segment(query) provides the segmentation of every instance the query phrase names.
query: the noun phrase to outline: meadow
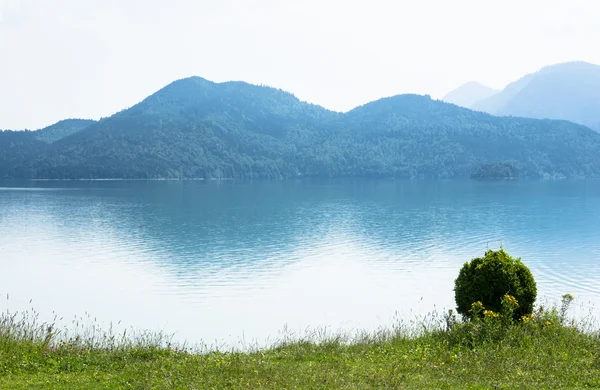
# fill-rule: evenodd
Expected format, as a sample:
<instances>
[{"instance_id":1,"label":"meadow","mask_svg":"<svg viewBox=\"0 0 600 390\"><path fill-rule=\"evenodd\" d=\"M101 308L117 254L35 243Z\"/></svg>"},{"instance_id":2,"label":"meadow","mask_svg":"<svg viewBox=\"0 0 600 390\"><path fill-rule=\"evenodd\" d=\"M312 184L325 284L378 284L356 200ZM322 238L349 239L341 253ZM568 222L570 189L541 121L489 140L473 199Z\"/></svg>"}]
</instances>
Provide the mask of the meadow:
<instances>
[{"instance_id":1,"label":"meadow","mask_svg":"<svg viewBox=\"0 0 600 390\"><path fill-rule=\"evenodd\" d=\"M566 313L573 297L566 293L560 306L548 309L538 306L532 315L520 321L513 321L505 315L488 312L476 320L464 321L453 313L433 313L412 323L399 323L394 328L351 336L316 334L285 339L267 348L255 348L244 351L228 350L199 351L184 345L173 345L165 335L144 332L117 334L78 322L69 329L61 329L52 324L40 322L35 312L3 313L0 322L0 388L15 389L176 389L265 388L308 389L336 388L349 389L404 388L600 388L600 337L591 318L570 319Z\"/></svg>"}]
</instances>

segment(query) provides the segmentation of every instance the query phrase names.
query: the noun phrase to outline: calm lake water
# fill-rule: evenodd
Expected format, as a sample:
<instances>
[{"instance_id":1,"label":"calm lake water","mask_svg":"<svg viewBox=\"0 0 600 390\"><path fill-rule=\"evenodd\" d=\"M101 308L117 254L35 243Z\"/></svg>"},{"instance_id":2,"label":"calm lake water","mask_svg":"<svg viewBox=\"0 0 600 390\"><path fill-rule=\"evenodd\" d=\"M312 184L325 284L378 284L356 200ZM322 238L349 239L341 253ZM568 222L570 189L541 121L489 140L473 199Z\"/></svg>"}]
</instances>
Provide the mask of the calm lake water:
<instances>
[{"instance_id":1,"label":"calm lake water","mask_svg":"<svg viewBox=\"0 0 600 390\"><path fill-rule=\"evenodd\" d=\"M600 309L600 182L581 181L480 183L467 181L430 182L356 181L210 182L120 181L104 182L56 182L0 183L0 293L11 295L0 303L0 310L21 310L33 307L48 319L53 311L66 319L88 314L102 324L120 321L122 326L175 333L175 339L226 345L278 339L285 327L300 334L306 330L326 327L332 331L373 330L390 324L397 318L410 318L453 306L453 282L462 263L502 244L509 253L523 258L538 282L539 297L554 303L564 292L572 292L583 308Z\"/></svg>"}]
</instances>

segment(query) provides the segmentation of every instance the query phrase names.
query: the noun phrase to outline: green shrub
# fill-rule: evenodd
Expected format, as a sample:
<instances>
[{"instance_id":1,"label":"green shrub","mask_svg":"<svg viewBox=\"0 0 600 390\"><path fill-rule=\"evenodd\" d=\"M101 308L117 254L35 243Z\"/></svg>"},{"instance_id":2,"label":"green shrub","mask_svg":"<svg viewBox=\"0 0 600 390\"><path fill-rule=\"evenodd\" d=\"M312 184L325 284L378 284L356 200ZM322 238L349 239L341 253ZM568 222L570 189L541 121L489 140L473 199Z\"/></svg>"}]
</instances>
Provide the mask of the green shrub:
<instances>
[{"instance_id":1,"label":"green shrub","mask_svg":"<svg viewBox=\"0 0 600 390\"><path fill-rule=\"evenodd\" d=\"M507 294L515 298L519 306L513 311L513 318L518 319L533 312L533 307L537 294L536 283L529 269L522 263L520 258L514 259L502 249L496 251L488 250L483 258L475 258L463 265L455 282L455 298L458 313L468 318L473 318L472 304L480 301L485 309L499 313L503 311L502 298Z\"/></svg>"}]
</instances>

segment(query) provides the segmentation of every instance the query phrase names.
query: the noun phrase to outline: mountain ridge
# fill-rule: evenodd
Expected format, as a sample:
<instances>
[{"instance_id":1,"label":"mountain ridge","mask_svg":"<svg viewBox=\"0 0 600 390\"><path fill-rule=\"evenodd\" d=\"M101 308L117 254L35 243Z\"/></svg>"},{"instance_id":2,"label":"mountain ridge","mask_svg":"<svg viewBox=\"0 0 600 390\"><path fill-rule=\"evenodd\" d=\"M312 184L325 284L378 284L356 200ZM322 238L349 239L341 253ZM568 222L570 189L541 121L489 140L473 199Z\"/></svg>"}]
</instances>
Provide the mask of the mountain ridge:
<instances>
[{"instance_id":1,"label":"mountain ridge","mask_svg":"<svg viewBox=\"0 0 600 390\"><path fill-rule=\"evenodd\" d=\"M539 119L549 119L568 120L591 128L600 132L600 66L582 61L575 61L547 66L534 73L529 74L512 83L496 94L477 102L469 107L475 110L487 112L494 115L507 116L527 117Z\"/></svg>"},{"instance_id":2,"label":"mountain ridge","mask_svg":"<svg viewBox=\"0 0 600 390\"><path fill-rule=\"evenodd\" d=\"M450 103L463 107L469 108L477 102L487 98L499 92L499 91L474 81L470 81L460 86L446 94L441 100Z\"/></svg>"},{"instance_id":3,"label":"mountain ridge","mask_svg":"<svg viewBox=\"0 0 600 390\"><path fill-rule=\"evenodd\" d=\"M36 139L49 144L53 143L72 134L76 133L97 122L97 121L89 119L71 118L69 119L64 119L44 128L33 131Z\"/></svg>"},{"instance_id":4,"label":"mountain ridge","mask_svg":"<svg viewBox=\"0 0 600 390\"><path fill-rule=\"evenodd\" d=\"M174 81L136 104L49 144L41 142L29 133L17 137L0 134L1 177L35 179L160 178L205 178L274 179L308 177L455 178L467 178L481 165L504 162L518 169L522 178L600 177L600 135L582 126L563 121L497 117L419 95L397 95L370 102L342 114L305 102L282 90L240 82L215 83L197 76Z\"/></svg>"}]
</instances>

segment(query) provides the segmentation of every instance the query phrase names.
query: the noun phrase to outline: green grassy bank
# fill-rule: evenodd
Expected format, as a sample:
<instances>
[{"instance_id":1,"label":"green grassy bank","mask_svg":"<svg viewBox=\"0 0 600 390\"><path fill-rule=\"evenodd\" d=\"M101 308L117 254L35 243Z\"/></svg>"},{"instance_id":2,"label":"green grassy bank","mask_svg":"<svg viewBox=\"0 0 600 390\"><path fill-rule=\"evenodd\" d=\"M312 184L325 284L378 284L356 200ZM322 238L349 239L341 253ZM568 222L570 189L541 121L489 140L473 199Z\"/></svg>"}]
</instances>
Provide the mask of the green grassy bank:
<instances>
[{"instance_id":1,"label":"green grassy bank","mask_svg":"<svg viewBox=\"0 0 600 390\"><path fill-rule=\"evenodd\" d=\"M538 309L533 317L517 323L490 316L474 322L454 322L450 316L433 316L426 321L349 341L341 337L326 340L285 342L269 349L243 353L222 352L192 353L183 348L170 348L161 340L148 335L118 338L94 331L76 336L68 336L43 324L38 325L27 316L3 315L0 324L0 389L88 389L93 388L158 389L263 388L346 388L351 389L398 388L600 388L600 337L588 327L567 321L561 309L549 310Z\"/></svg>"}]
</instances>

